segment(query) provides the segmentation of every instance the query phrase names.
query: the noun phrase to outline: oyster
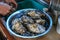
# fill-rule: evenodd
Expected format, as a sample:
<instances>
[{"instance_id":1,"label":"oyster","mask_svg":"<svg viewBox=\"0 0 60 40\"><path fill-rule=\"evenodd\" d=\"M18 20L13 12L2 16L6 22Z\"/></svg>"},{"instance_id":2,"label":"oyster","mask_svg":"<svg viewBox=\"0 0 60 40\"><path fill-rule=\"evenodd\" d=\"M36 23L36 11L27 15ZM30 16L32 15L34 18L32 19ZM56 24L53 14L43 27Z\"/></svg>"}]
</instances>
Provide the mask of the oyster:
<instances>
[{"instance_id":1,"label":"oyster","mask_svg":"<svg viewBox=\"0 0 60 40\"><path fill-rule=\"evenodd\" d=\"M35 11L30 11L32 12L28 12L28 15L32 17L36 16L35 15Z\"/></svg>"},{"instance_id":2,"label":"oyster","mask_svg":"<svg viewBox=\"0 0 60 40\"><path fill-rule=\"evenodd\" d=\"M12 20L12 25L13 25L20 20L18 19L20 18L15 18L17 19Z\"/></svg>"},{"instance_id":3,"label":"oyster","mask_svg":"<svg viewBox=\"0 0 60 40\"><path fill-rule=\"evenodd\" d=\"M23 28L23 26L19 20L17 19L16 18L13 22L12 29L13 30L18 33L22 34L25 33L26 30L24 26Z\"/></svg>"},{"instance_id":4,"label":"oyster","mask_svg":"<svg viewBox=\"0 0 60 40\"><path fill-rule=\"evenodd\" d=\"M29 23L27 22L31 23L35 23L34 22L31 18L27 16L24 16L20 19L22 19L23 23Z\"/></svg>"},{"instance_id":5,"label":"oyster","mask_svg":"<svg viewBox=\"0 0 60 40\"><path fill-rule=\"evenodd\" d=\"M34 33L41 33L45 31L45 27L41 26L43 25L35 24L28 24L27 26L28 30Z\"/></svg>"},{"instance_id":6,"label":"oyster","mask_svg":"<svg viewBox=\"0 0 60 40\"><path fill-rule=\"evenodd\" d=\"M45 16L46 15L39 12L36 13L41 17Z\"/></svg>"},{"instance_id":7,"label":"oyster","mask_svg":"<svg viewBox=\"0 0 60 40\"><path fill-rule=\"evenodd\" d=\"M41 19L34 20L37 21L35 22L40 24L43 25L45 24L45 20Z\"/></svg>"},{"instance_id":8,"label":"oyster","mask_svg":"<svg viewBox=\"0 0 60 40\"><path fill-rule=\"evenodd\" d=\"M40 18L40 15L38 13L37 15L35 11L32 11L28 13L28 15L35 19L36 18Z\"/></svg>"}]
</instances>

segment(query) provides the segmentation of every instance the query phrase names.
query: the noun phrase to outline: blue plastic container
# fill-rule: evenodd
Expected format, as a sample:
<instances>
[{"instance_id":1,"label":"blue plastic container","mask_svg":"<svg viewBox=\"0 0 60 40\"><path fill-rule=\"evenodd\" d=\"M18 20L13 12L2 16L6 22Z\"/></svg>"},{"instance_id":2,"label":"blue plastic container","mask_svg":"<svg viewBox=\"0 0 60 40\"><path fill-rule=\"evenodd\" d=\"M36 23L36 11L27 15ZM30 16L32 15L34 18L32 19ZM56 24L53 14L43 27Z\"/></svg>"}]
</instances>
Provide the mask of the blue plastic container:
<instances>
[{"instance_id":1,"label":"blue plastic container","mask_svg":"<svg viewBox=\"0 0 60 40\"><path fill-rule=\"evenodd\" d=\"M25 9L19 10L15 12L9 16L6 23L7 27L6 27L8 31L9 31L11 35L18 37L25 38L33 38L40 37L48 33L52 27L52 19L48 14L48 13L43 12L45 11L40 11L44 14L45 14L48 19L47 22L49 19L49 26L46 27L48 27L46 31L42 33L35 36L22 36L17 34L11 30L11 26L10 26L13 18L17 18L21 16L22 15L24 14L20 12L22 12L22 11L35 10L37 9L33 9L29 8L30 9ZM47 24L46 23L46 25L47 25Z\"/></svg>"}]
</instances>

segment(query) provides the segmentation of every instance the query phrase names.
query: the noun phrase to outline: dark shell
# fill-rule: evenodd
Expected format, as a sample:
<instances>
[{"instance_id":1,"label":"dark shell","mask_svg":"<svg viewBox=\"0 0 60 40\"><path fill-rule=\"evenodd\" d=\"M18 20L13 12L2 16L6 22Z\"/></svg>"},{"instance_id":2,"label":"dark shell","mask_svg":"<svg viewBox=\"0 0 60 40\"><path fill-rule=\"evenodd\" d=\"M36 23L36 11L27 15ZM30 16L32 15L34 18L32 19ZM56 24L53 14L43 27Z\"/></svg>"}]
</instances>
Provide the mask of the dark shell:
<instances>
[{"instance_id":1,"label":"dark shell","mask_svg":"<svg viewBox=\"0 0 60 40\"><path fill-rule=\"evenodd\" d=\"M13 21L12 31L13 30L18 33L22 34L25 33L26 30L24 26L23 28L23 24L22 26L21 22L18 21L20 20L16 19Z\"/></svg>"},{"instance_id":2,"label":"dark shell","mask_svg":"<svg viewBox=\"0 0 60 40\"><path fill-rule=\"evenodd\" d=\"M28 24L27 26L28 30L34 33L41 33L45 31L45 27L41 26L43 25L35 24Z\"/></svg>"},{"instance_id":3,"label":"dark shell","mask_svg":"<svg viewBox=\"0 0 60 40\"><path fill-rule=\"evenodd\" d=\"M41 19L37 19L36 21L35 19L36 23L40 23L38 24L43 25L45 24L45 20Z\"/></svg>"},{"instance_id":4,"label":"dark shell","mask_svg":"<svg viewBox=\"0 0 60 40\"><path fill-rule=\"evenodd\" d=\"M23 23L34 23L34 22L31 18L27 16L24 16L20 19L22 19Z\"/></svg>"},{"instance_id":5,"label":"dark shell","mask_svg":"<svg viewBox=\"0 0 60 40\"><path fill-rule=\"evenodd\" d=\"M32 11L28 13L28 15L35 19L36 18L40 18L40 15L35 12L36 11Z\"/></svg>"}]
</instances>

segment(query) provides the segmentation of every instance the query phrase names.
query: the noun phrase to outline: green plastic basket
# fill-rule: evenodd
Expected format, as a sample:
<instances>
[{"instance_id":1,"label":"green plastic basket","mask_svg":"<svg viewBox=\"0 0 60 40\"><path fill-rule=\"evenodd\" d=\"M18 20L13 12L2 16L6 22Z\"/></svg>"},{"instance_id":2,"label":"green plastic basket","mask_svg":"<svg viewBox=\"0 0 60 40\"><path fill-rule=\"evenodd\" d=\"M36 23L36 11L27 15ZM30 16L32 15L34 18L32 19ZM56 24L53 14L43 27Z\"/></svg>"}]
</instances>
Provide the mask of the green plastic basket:
<instances>
[{"instance_id":1,"label":"green plastic basket","mask_svg":"<svg viewBox=\"0 0 60 40\"><path fill-rule=\"evenodd\" d=\"M40 10L44 10L42 9L47 7L45 4L45 6L41 4L43 3L39 3L34 0L25 0L21 1L21 0L20 1L16 0L16 1L18 4L17 10L29 8L39 9Z\"/></svg>"}]
</instances>

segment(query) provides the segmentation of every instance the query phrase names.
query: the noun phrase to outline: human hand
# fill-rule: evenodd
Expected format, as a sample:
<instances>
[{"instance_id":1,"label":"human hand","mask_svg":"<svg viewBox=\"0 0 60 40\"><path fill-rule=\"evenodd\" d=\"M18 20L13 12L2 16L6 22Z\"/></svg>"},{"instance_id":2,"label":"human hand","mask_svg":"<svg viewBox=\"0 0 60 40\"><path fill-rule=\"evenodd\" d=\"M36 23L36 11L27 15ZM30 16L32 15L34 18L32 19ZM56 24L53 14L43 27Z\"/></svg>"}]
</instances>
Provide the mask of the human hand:
<instances>
[{"instance_id":1,"label":"human hand","mask_svg":"<svg viewBox=\"0 0 60 40\"><path fill-rule=\"evenodd\" d=\"M7 4L2 2L0 2L0 14L4 16L6 15L10 12L11 8L12 7Z\"/></svg>"},{"instance_id":2,"label":"human hand","mask_svg":"<svg viewBox=\"0 0 60 40\"><path fill-rule=\"evenodd\" d=\"M15 2L15 0L5 0L4 2L0 2L0 14L4 16L10 13L9 12L14 11L17 8L17 3ZM10 5L11 2L13 5ZM5 3L4 2L5 2ZM13 7L14 6L14 7Z\"/></svg>"},{"instance_id":3,"label":"human hand","mask_svg":"<svg viewBox=\"0 0 60 40\"><path fill-rule=\"evenodd\" d=\"M5 0L6 3L11 5L12 7L14 4L14 8L17 8L17 4L15 0Z\"/></svg>"}]
</instances>

